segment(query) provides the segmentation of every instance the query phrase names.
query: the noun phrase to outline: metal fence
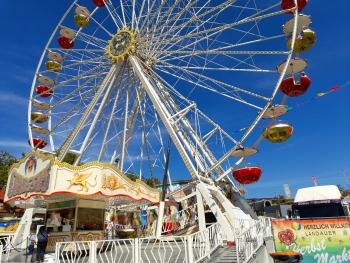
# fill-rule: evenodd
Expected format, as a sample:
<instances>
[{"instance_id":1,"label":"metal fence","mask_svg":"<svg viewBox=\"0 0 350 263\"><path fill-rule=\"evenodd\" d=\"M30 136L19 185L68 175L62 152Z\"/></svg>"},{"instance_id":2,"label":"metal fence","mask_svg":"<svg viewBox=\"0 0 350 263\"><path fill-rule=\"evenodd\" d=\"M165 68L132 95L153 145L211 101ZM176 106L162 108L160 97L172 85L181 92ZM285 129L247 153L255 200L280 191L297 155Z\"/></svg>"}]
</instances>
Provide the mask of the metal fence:
<instances>
[{"instance_id":1,"label":"metal fence","mask_svg":"<svg viewBox=\"0 0 350 263\"><path fill-rule=\"evenodd\" d=\"M78 262L87 263L96 263L100 262L117 263L152 263L178 262L195 263L209 257L222 243L222 238L220 232L220 225L216 223L202 231L186 236L163 236L159 238L150 237L146 238L123 239L91 241L63 242L56 243L56 257L55 262L66 263Z\"/></svg>"}]
</instances>

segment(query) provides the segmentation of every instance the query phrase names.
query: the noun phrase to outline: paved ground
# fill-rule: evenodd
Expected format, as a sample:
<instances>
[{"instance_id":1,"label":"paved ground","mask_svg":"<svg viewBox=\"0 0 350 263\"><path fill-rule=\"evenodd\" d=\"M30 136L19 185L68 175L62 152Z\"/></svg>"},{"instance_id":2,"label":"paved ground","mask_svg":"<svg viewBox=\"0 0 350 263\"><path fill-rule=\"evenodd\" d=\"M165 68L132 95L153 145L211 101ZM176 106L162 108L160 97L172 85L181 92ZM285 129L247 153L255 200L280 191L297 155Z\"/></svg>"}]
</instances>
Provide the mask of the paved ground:
<instances>
[{"instance_id":1,"label":"paved ground","mask_svg":"<svg viewBox=\"0 0 350 263\"><path fill-rule=\"evenodd\" d=\"M12 252L9 254L2 254L1 262L18 263L23 263L27 262L27 255L25 254L25 250L24 252ZM55 258L55 254L53 253L47 253L49 254L45 254L45 257L44 262L47 263L53 263ZM35 252L32 258L32 262L35 262L35 256L36 258Z\"/></svg>"}]
</instances>

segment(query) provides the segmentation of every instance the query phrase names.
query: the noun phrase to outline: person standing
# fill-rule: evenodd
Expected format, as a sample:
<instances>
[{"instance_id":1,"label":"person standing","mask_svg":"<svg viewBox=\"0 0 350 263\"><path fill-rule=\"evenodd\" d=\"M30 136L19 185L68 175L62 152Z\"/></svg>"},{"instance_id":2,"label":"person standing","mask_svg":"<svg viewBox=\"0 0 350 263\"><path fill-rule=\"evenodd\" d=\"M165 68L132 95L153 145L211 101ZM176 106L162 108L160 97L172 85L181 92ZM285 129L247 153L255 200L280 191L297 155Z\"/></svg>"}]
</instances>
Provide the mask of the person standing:
<instances>
[{"instance_id":1,"label":"person standing","mask_svg":"<svg viewBox=\"0 0 350 263\"><path fill-rule=\"evenodd\" d=\"M37 247L36 262L43 263L44 261L44 256L47 244L48 238L50 236L49 232L45 229L45 226L41 226L37 234L37 239L38 239L37 243Z\"/></svg>"},{"instance_id":2,"label":"person standing","mask_svg":"<svg viewBox=\"0 0 350 263\"><path fill-rule=\"evenodd\" d=\"M32 240L30 245L27 247L29 248L27 248L29 252L28 251L27 258L27 262L31 263L29 262L31 262L34 251L34 246L35 242L36 241Z\"/></svg>"}]
</instances>

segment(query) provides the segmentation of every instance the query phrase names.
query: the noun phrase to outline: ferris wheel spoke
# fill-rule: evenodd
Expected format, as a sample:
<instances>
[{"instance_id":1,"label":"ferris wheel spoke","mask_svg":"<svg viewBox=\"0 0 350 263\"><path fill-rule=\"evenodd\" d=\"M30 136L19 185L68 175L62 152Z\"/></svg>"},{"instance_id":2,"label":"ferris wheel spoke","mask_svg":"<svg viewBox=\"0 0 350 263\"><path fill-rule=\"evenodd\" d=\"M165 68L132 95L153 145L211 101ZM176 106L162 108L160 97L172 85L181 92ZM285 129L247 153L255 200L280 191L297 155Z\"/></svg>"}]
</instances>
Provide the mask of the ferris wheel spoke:
<instances>
[{"instance_id":1,"label":"ferris wheel spoke","mask_svg":"<svg viewBox=\"0 0 350 263\"><path fill-rule=\"evenodd\" d=\"M174 22L173 26L175 24L181 16L196 4L200 0L195 0L188 3L187 3L186 7L182 8L181 11L174 15L171 19L167 19L165 23L160 25L158 28L156 28L163 19L159 20L160 21L156 23L150 31L154 31L154 35L155 33L156 35L159 30L161 34L164 31L171 22ZM171 10L172 11L176 6L176 1ZM148 35L144 36L147 37L148 37ZM164 18L165 16L161 17ZM179 3L178 0L177 2ZM157 30L154 30L155 29Z\"/></svg>"},{"instance_id":2,"label":"ferris wheel spoke","mask_svg":"<svg viewBox=\"0 0 350 263\"><path fill-rule=\"evenodd\" d=\"M196 32L202 31L200 28L210 21L214 19L219 16L219 14L225 10L229 5L225 7L222 6L224 5L220 5L210 10L201 15L198 16L199 12L203 9L202 8L196 12L194 12L191 16L198 19L193 22L201 22L198 24L194 24L192 30L190 26L188 28L186 33L184 34L182 32L182 35L186 35ZM174 33L170 39L173 40L176 36L180 35L181 32L185 26L178 26L174 28L175 22L168 31L167 29L167 34L169 35L170 34L178 28L180 29L175 34ZM167 48L166 45L167 44L161 45L162 50L163 49L167 49L171 48L180 43L180 42L184 39L180 38L169 46ZM218 8L218 12L207 19L203 21L199 20L199 18L217 10ZM162 39L168 39L165 35ZM185 20L184 24L185 23L190 22ZM231 2L231 0L230 0L225 3L227 3ZM182 11L186 11L190 9L189 7L188 9ZM160 33L161 33L162 36L163 31L163 29ZM205 3L208 4L209 2Z\"/></svg>"},{"instance_id":3,"label":"ferris wheel spoke","mask_svg":"<svg viewBox=\"0 0 350 263\"><path fill-rule=\"evenodd\" d=\"M106 85L108 84L110 80L112 75L114 74L116 70L116 66L114 64L105 78L100 80L96 86L97 91L94 96L93 100L89 103L89 105L82 116L78 123L73 129L73 130L69 135L65 141L61 146L59 150L59 155L58 157L61 161L65 155L75 139L77 135L79 130L81 129L85 122L87 118L90 114L94 106L94 103L100 98L101 94L105 89ZM78 107L85 99L88 96L95 90L93 88L91 91L86 94L80 102L73 107L71 111ZM59 126L59 122L54 128Z\"/></svg>"},{"instance_id":4,"label":"ferris wheel spoke","mask_svg":"<svg viewBox=\"0 0 350 263\"><path fill-rule=\"evenodd\" d=\"M158 20L158 17L162 8L163 8L164 4L166 4L167 1L162 1L162 2L158 7L153 13L152 17L148 20L147 25L146 23L143 27L147 29L147 30L151 32L153 28L153 27L149 29L149 27L152 23L155 18L157 17ZM140 33L142 34L142 30ZM175 0L177 1L179 0Z\"/></svg>"},{"instance_id":5,"label":"ferris wheel spoke","mask_svg":"<svg viewBox=\"0 0 350 263\"><path fill-rule=\"evenodd\" d=\"M140 35L145 34L143 33L148 32L148 28L144 25L146 25L148 20L149 20L149 17L152 13L153 8L157 1L151 1L152 3L151 7L149 4L150 1L144 0L148 2L147 8L148 7L146 11L147 13L143 20L142 24L140 28L141 28Z\"/></svg>"},{"instance_id":6,"label":"ferris wheel spoke","mask_svg":"<svg viewBox=\"0 0 350 263\"><path fill-rule=\"evenodd\" d=\"M107 137L109 133L111 126L112 121L114 116L113 115L116 109L119 96L120 92L119 88L117 91L117 92L116 96L115 96L111 112L108 118L108 123L106 128L106 132L105 133L102 141L101 146L97 160L100 162L103 154L105 153L108 148L108 145L106 145Z\"/></svg>"},{"instance_id":7,"label":"ferris wheel spoke","mask_svg":"<svg viewBox=\"0 0 350 263\"><path fill-rule=\"evenodd\" d=\"M141 32L139 31L141 30L139 26L140 22L141 18L142 20L143 15L143 11L145 6L146 0L142 0L142 5L141 3L140 8L138 13L138 17L136 17L135 22L135 30L136 28L137 32Z\"/></svg>"},{"instance_id":8,"label":"ferris wheel spoke","mask_svg":"<svg viewBox=\"0 0 350 263\"><path fill-rule=\"evenodd\" d=\"M123 27L124 25L122 20L116 11L116 10L112 4L111 1L105 1L106 5L105 5L108 12L114 23L117 27L118 29Z\"/></svg>"},{"instance_id":9,"label":"ferris wheel spoke","mask_svg":"<svg viewBox=\"0 0 350 263\"><path fill-rule=\"evenodd\" d=\"M80 31L75 30L69 27L61 25L62 28L65 28L71 30L75 35L75 39L76 39L91 45L104 49L105 47L108 43L108 41L102 39L88 34L84 33Z\"/></svg>"},{"instance_id":10,"label":"ferris wheel spoke","mask_svg":"<svg viewBox=\"0 0 350 263\"><path fill-rule=\"evenodd\" d=\"M219 10L229 3L234 1L236 0L229 0L220 5L207 11L200 15L194 15L192 18L181 24L171 28L170 30L167 30L167 33L163 34L157 36L157 40L159 38L165 37L169 34L179 29L185 28L186 26L196 20L198 20L203 17L217 10ZM156 30L154 32L155 34L170 23L170 22L177 21L184 13L185 12L189 10L192 6L198 2L199 1L194 1L193 5L190 4L185 8L177 15L170 20L168 22L164 27L160 27ZM210 1L207 1L205 5L209 4ZM144 37L148 37L148 35L147 35Z\"/></svg>"},{"instance_id":11,"label":"ferris wheel spoke","mask_svg":"<svg viewBox=\"0 0 350 263\"><path fill-rule=\"evenodd\" d=\"M236 71L251 72L270 73L275 73L278 71L276 70L265 70L257 68L256 69L252 69L234 68L229 68L225 67L221 68L219 67L201 67L195 66L197 67L186 66L182 66L183 69L194 70L207 70L226 71ZM174 65L172 66L165 66L163 67L170 68L177 68L179 67ZM163 68L160 66L158 66L158 68ZM252 64L251 66L253 66Z\"/></svg>"},{"instance_id":12,"label":"ferris wheel spoke","mask_svg":"<svg viewBox=\"0 0 350 263\"><path fill-rule=\"evenodd\" d=\"M75 164L76 166L79 162L81 158L83 152L85 151L89 141L89 139L91 144L91 142L90 137L96 125L96 124L100 117L100 115L103 109L106 105L105 104L110 95L111 92L115 82L117 75L114 71L121 72L120 68L122 63L118 63L116 67L117 67L113 72L113 73L111 77L108 81L110 83L106 83L108 86L104 92L103 90L104 94L102 100L97 110L94 114L93 120L89 126L89 129L81 145L80 151L79 149L80 155L76 157Z\"/></svg>"},{"instance_id":13,"label":"ferris wheel spoke","mask_svg":"<svg viewBox=\"0 0 350 263\"><path fill-rule=\"evenodd\" d=\"M75 60L71 62L75 62L77 63L67 64L63 65L65 66L61 66L60 72L61 71L65 69L68 69L73 68L79 65L85 65L92 63L101 63L101 60L105 60L105 56L99 56L101 57L97 57L86 60ZM53 71L49 70L46 70L44 71L38 72L38 74L43 74L48 73ZM66 61L67 63L67 60ZM76 62L77 61L79 62Z\"/></svg>"},{"instance_id":14,"label":"ferris wheel spoke","mask_svg":"<svg viewBox=\"0 0 350 263\"><path fill-rule=\"evenodd\" d=\"M279 11L265 15L260 16L247 19L241 20L237 22L226 24L208 29L194 33L189 34L182 36L175 37L169 40L158 41L164 36L161 35L156 37L152 39L151 43L147 44L150 46L154 45L167 44L176 41L183 40L188 38L192 38L203 35L213 32L216 34L218 34L225 30L226 30L235 26L251 22L265 18L282 14L286 13L283 9L282 11Z\"/></svg>"},{"instance_id":15,"label":"ferris wheel spoke","mask_svg":"<svg viewBox=\"0 0 350 263\"><path fill-rule=\"evenodd\" d=\"M149 30L150 32L154 32L157 27L165 18L170 16L175 8L180 4L181 0L176 0L173 5L170 6L167 11L158 18L156 22L152 26ZM165 24L162 24L162 28L164 28L166 27L166 23L169 21L168 18ZM194 4L199 1L197 0L196 0L192 2L191 5L195 5ZM178 15L177 13L175 16ZM185 10L182 11L185 12Z\"/></svg>"},{"instance_id":16,"label":"ferris wheel spoke","mask_svg":"<svg viewBox=\"0 0 350 263\"><path fill-rule=\"evenodd\" d=\"M53 86L51 89L53 91L74 81L83 77L100 68L102 68L102 71L104 71L107 67L110 62L108 61L103 63L89 70L84 72L77 76ZM31 100L37 99L40 95L37 95L33 97L32 96ZM102 67L105 66L104 68Z\"/></svg>"},{"instance_id":17,"label":"ferris wheel spoke","mask_svg":"<svg viewBox=\"0 0 350 263\"><path fill-rule=\"evenodd\" d=\"M255 97L268 101L269 99L265 97L255 93L248 91L239 88L223 82L221 81L216 80L212 78L201 75L192 71L187 70L183 68L180 66L173 66L173 68L175 68L189 74L189 75L199 77L202 79L208 80L216 84L221 86L225 86L235 91L238 91ZM241 102L245 103L246 102L240 101ZM164 63L162 64L166 64L168 63ZM255 104L254 106L256 107ZM170 74L172 74L171 72ZM179 75L178 77L180 77ZM252 104L251 106L253 106Z\"/></svg>"}]
</instances>

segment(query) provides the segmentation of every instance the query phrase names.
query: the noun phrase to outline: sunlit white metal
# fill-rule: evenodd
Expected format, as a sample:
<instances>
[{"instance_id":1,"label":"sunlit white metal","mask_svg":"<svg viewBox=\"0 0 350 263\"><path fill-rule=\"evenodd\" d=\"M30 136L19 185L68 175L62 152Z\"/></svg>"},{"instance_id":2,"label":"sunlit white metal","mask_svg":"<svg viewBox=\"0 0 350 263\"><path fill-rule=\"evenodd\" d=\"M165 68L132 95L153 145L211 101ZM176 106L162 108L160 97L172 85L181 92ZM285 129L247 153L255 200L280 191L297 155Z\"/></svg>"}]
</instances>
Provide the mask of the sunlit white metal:
<instances>
[{"instance_id":1,"label":"sunlit white metal","mask_svg":"<svg viewBox=\"0 0 350 263\"><path fill-rule=\"evenodd\" d=\"M230 0L217 2L208 0L200 1L179 0L161 1L135 0L113 0L105 2L105 8L98 8L91 3L84 3L91 12L90 25L82 29L70 28L72 16L67 11L57 28L65 27L74 37L75 45L70 49L60 48L52 36L45 50L45 55L49 50L57 52L64 58L61 73L52 73L46 69L42 57L36 75L54 75L55 84L50 87L53 93L49 101L50 109L42 112L49 115L48 129L50 133L42 137L50 140L51 152L63 159L67 152L78 154L76 162L101 161L116 162L123 172L132 172L140 176L152 177L164 169L165 157L164 140L169 134L192 179L191 185L201 184L201 193L207 202L213 198L223 202L231 220L236 217L230 212L235 209L227 202L219 188L213 186L213 180L217 181L228 176L234 166L240 163L242 158L233 165L229 155L237 148L241 146L254 129L277 94L278 88L286 72L286 67L277 74L274 68L284 60L287 66L293 52L288 51L279 28L275 29L276 22L282 24L287 19L277 0L269 6L246 0ZM233 125L227 125L227 121L212 114L209 107L200 100L210 96L209 102L225 103L234 117L241 114L241 110L234 105L245 108L255 119L244 134L232 134ZM119 60L120 70L116 73L116 63L110 60L105 53L112 37L120 29L129 27L136 35L130 54ZM33 92L37 84L35 76L32 87L31 101L43 98ZM265 80L271 82L269 92L257 86ZM224 225L228 224L218 208L214 206ZM234 192L239 192L232 180L227 180ZM81 2L75 1L74 5L79 7ZM34 123L28 115L29 125ZM297 9L289 9L296 15ZM266 50L270 43L273 48ZM34 137L30 128L30 138ZM293 26L296 28L297 16ZM296 36L295 28L292 37Z\"/></svg>"},{"instance_id":2,"label":"sunlit white metal","mask_svg":"<svg viewBox=\"0 0 350 263\"><path fill-rule=\"evenodd\" d=\"M111 74L112 76L108 84L107 82L103 83L109 86L108 87L103 96L103 98L90 126L90 127L84 140L80 149L80 155L78 155L75 161L74 165L78 165L80 161L81 157L81 154L85 149L87 145L93 130L99 118L102 111L105 106L106 101L110 94L111 90L113 87L116 78L120 69L121 65L120 61L119 63L116 64L115 68Z\"/></svg>"},{"instance_id":3,"label":"sunlit white metal","mask_svg":"<svg viewBox=\"0 0 350 263\"><path fill-rule=\"evenodd\" d=\"M84 241L66 242L60 242L56 243L56 255L55 262L59 263L74 262L84 262L89 263L102 262L117 263L115 262L128 263L154 262L158 263L173 262L200 262L204 259L209 257L219 246L223 244L221 233L220 225L216 223L210 226L204 230L187 236L179 236L152 238L119 239L109 240Z\"/></svg>"}]
</instances>

